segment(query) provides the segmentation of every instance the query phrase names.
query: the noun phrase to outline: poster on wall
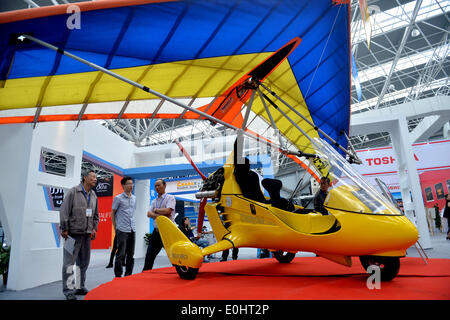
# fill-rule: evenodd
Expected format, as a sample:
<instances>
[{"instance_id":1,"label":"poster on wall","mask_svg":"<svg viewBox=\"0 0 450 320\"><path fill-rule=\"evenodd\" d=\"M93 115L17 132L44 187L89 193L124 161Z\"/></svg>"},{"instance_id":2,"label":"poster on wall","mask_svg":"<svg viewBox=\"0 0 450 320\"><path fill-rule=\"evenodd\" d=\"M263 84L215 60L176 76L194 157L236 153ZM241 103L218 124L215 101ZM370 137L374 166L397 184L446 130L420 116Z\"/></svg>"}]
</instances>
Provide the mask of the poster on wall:
<instances>
[{"instance_id":1,"label":"poster on wall","mask_svg":"<svg viewBox=\"0 0 450 320\"><path fill-rule=\"evenodd\" d=\"M105 177L107 178L101 178L97 179L97 184L95 187L95 191L97 196L99 197L112 196L113 194L113 178Z\"/></svg>"},{"instance_id":2,"label":"poster on wall","mask_svg":"<svg viewBox=\"0 0 450 320\"><path fill-rule=\"evenodd\" d=\"M189 178L189 179L167 180L166 181L166 190L168 193L175 194L180 194L185 193L183 194L193 193L197 192L202 185L204 181L200 178Z\"/></svg>"},{"instance_id":3,"label":"poster on wall","mask_svg":"<svg viewBox=\"0 0 450 320\"><path fill-rule=\"evenodd\" d=\"M167 192L175 196L179 200L193 202L199 202L199 200L195 198L195 193L199 191L204 181L199 177L197 178L193 177L188 178L174 179L166 179L166 192Z\"/></svg>"},{"instance_id":4,"label":"poster on wall","mask_svg":"<svg viewBox=\"0 0 450 320\"><path fill-rule=\"evenodd\" d=\"M450 176L450 167L449 169L431 170L424 172L419 175L420 179L420 183L424 194L424 200L426 208L432 208L436 203L440 209L445 205L445 196L450 190L447 181Z\"/></svg>"},{"instance_id":5,"label":"poster on wall","mask_svg":"<svg viewBox=\"0 0 450 320\"><path fill-rule=\"evenodd\" d=\"M64 197L64 189L62 188L53 187L49 186L43 186L44 194L47 205L48 210L56 211L60 210Z\"/></svg>"},{"instance_id":6,"label":"poster on wall","mask_svg":"<svg viewBox=\"0 0 450 320\"><path fill-rule=\"evenodd\" d=\"M50 188L51 196L53 204L54 207L59 209L61 207L64 197L64 189L60 188Z\"/></svg>"},{"instance_id":7,"label":"poster on wall","mask_svg":"<svg viewBox=\"0 0 450 320\"><path fill-rule=\"evenodd\" d=\"M113 189L114 177L107 178L99 178L96 185L95 189L98 199L99 221L97 234L95 240L93 240L91 245L92 249L106 249L110 248L111 244L112 232L112 228L111 211L113 199Z\"/></svg>"},{"instance_id":8,"label":"poster on wall","mask_svg":"<svg viewBox=\"0 0 450 320\"><path fill-rule=\"evenodd\" d=\"M91 249L108 249L111 245L111 235L112 229L111 210L113 199L113 196L108 197L99 197L98 201L99 221L96 239L91 242Z\"/></svg>"},{"instance_id":9,"label":"poster on wall","mask_svg":"<svg viewBox=\"0 0 450 320\"><path fill-rule=\"evenodd\" d=\"M50 186L43 186L43 190L44 196L46 203L48 211L59 211L61 206L64 199L64 189L62 188ZM56 247L60 247L61 243L61 238L59 226L59 222L52 222L51 225L52 230L55 241Z\"/></svg>"},{"instance_id":10,"label":"poster on wall","mask_svg":"<svg viewBox=\"0 0 450 320\"><path fill-rule=\"evenodd\" d=\"M435 190L437 199L443 199L444 197L444 191L443 184L441 183L437 183L439 184L435 184Z\"/></svg>"},{"instance_id":11,"label":"poster on wall","mask_svg":"<svg viewBox=\"0 0 450 320\"><path fill-rule=\"evenodd\" d=\"M434 199L431 187L429 187L424 189L425 191L426 200L427 202L431 201L435 200Z\"/></svg>"}]
</instances>

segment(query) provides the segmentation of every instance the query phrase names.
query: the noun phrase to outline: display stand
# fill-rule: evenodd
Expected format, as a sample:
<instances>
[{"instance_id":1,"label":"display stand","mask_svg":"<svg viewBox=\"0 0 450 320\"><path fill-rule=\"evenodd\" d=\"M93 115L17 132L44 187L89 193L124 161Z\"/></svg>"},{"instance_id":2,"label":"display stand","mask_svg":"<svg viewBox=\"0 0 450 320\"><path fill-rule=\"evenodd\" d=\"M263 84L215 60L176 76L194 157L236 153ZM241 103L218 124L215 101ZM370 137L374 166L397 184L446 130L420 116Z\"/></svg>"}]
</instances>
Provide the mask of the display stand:
<instances>
[{"instance_id":1,"label":"display stand","mask_svg":"<svg viewBox=\"0 0 450 320\"><path fill-rule=\"evenodd\" d=\"M427 256L425 251L418 240L415 244L415 247L425 264L428 264L427 259L428 261L428 256Z\"/></svg>"}]
</instances>

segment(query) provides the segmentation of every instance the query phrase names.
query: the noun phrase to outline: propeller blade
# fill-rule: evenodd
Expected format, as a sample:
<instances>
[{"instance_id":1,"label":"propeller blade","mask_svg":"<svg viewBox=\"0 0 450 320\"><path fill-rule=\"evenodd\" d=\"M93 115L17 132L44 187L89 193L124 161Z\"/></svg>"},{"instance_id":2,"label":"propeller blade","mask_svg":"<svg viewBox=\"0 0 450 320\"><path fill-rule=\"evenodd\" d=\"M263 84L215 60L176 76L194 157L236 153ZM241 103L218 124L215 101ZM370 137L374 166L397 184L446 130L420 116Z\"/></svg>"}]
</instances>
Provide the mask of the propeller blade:
<instances>
[{"instance_id":1,"label":"propeller blade","mask_svg":"<svg viewBox=\"0 0 450 320\"><path fill-rule=\"evenodd\" d=\"M180 149L186 158L194 168L204 181L205 180L208 178L198 169L198 168L195 164L193 160L192 159L189 154L177 139L174 140L174 141Z\"/></svg>"},{"instance_id":2,"label":"propeller blade","mask_svg":"<svg viewBox=\"0 0 450 320\"><path fill-rule=\"evenodd\" d=\"M203 198L200 203L198 218L197 225L197 234L201 234L202 231L205 214L205 206L207 202L207 198Z\"/></svg>"}]
</instances>

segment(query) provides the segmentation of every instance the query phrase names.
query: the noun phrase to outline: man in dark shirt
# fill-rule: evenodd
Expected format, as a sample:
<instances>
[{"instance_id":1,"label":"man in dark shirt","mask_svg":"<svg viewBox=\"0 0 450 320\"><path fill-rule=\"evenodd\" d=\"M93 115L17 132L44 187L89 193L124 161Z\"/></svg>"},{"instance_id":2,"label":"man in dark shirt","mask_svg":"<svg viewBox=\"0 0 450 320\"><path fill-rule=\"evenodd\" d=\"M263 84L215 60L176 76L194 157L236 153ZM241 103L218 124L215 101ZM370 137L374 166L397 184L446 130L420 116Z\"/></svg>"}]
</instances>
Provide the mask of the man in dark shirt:
<instances>
[{"instance_id":1,"label":"man in dark shirt","mask_svg":"<svg viewBox=\"0 0 450 320\"><path fill-rule=\"evenodd\" d=\"M90 262L91 244L91 240L94 240L97 232L99 220L98 205L98 200L94 190L97 180L96 173L92 170L83 170L81 183L68 191L60 208L60 224L61 236L67 241L75 241L70 253L66 243L63 252L63 261L62 278L63 292L67 300L77 300L76 295L85 295L89 292L85 286L86 274ZM74 274L74 264L76 266Z\"/></svg>"},{"instance_id":2,"label":"man in dark shirt","mask_svg":"<svg viewBox=\"0 0 450 320\"><path fill-rule=\"evenodd\" d=\"M325 199L328 194L328 189L330 185L330 181L328 177L322 177L320 180L320 188L318 192L316 194L314 198L314 210L323 214L323 215L327 215L329 214L327 210L325 209L323 204L324 204Z\"/></svg>"}]
</instances>

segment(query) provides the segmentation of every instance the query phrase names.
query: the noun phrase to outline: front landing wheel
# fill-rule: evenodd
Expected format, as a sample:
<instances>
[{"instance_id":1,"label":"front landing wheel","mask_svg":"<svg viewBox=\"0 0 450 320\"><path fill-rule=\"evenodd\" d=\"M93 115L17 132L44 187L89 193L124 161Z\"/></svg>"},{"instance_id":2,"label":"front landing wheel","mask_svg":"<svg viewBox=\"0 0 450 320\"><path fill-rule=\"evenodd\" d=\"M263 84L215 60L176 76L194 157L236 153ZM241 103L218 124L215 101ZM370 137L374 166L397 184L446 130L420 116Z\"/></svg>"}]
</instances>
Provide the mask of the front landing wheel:
<instances>
[{"instance_id":1,"label":"front landing wheel","mask_svg":"<svg viewBox=\"0 0 450 320\"><path fill-rule=\"evenodd\" d=\"M281 263L290 263L295 257L295 253L289 252L284 252L280 250L281 251L277 251L273 252L274 257Z\"/></svg>"},{"instance_id":2,"label":"front landing wheel","mask_svg":"<svg viewBox=\"0 0 450 320\"><path fill-rule=\"evenodd\" d=\"M187 280L194 280L196 277L199 270L198 268L194 268L183 266L175 265L176 270L180 278Z\"/></svg>"},{"instance_id":3,"label":"front landing wheel","mask_svg":"<svg viewBox=\"0 0 450 320\"><path fill-rule=\"evenodd\" d=\"M397 276L400 266L400 257L372 256L360 256L360 261L362 265L367 272L371 273L371 270L367 270L371 266L376 266L380 268L381 281L390 281Z\"/></svg>"}]
</instances>

